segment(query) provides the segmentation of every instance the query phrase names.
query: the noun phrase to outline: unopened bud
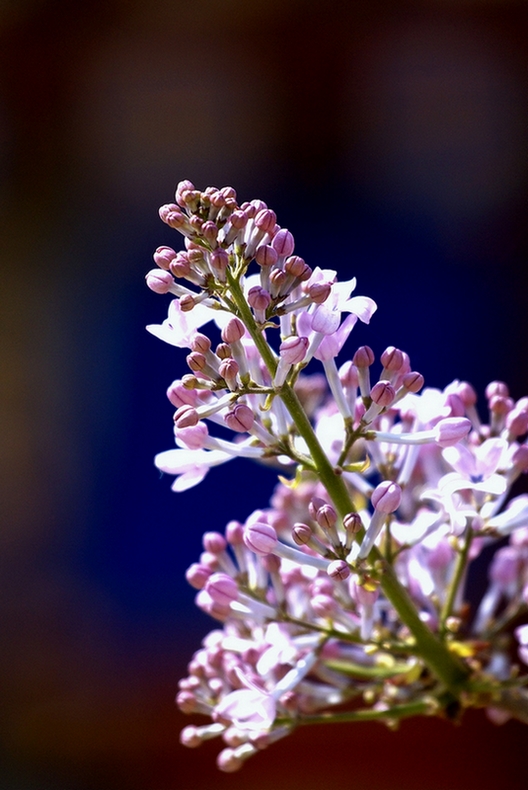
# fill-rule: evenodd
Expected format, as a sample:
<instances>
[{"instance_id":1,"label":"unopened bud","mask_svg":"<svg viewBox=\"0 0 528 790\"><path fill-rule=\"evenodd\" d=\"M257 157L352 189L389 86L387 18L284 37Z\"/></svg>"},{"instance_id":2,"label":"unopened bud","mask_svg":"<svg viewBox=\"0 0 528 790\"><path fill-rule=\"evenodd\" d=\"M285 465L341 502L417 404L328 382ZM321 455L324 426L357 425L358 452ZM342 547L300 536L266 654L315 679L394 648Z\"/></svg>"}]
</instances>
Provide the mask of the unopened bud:
<instances>
[{"instance_id":1,"label":"unopened bud","mask_svg":"<svg viewBox=\"0 0 528 790\"><path fill-rule=\"evenodd\" d=\"M404 357L402 351L390 345L381 355L380 360L385 370L392 372L400 371L404 364Z\"/></svg>"},{"instance_id":2,"label":"unopened bud","mask_svg":"<svg viewBox=\"0 0 528 790\"><path fill-rule=\"evenodd\" d=\"M281 357L287 364L292 365L297 364L304 359L309 345L309 340L305 337L292 336L288 338L281 343L279 352Z\"/></svg>"},{"instance_id":3,"label":"unopened bud","mask_svg":"<svg viewBox=\"0 0 528 790\"><path fill-rule=\"evenodd\" d=\"M254 415L252 410L245 404L240 403L235 406L233 410L227 413L224 418L227 426L232 430L238 432L246 432L250 430L254 421Z\"/></svg>"},{"instance_id":4,"label":"unopened bud","mask_svg":"<svg viewBox=\"0 0 528 790\"><path fill-rule=\"evenodd\" d=\"M234 316L222 330L221 334L223 342L230 343L234 343L240 340L244 336L245 332L244 323Z\"/></svg>"},{"instance_id":5,"label":"unopened bud","mask_svg":"<svg viewBox=\"0 0 528 790\"><path fill-rule=\"evenodd\" d=\"M154 261L158 267L165 270L169 270L170 262L176 258L176 252L171 248L167 246L159 246L155 251L153 255Z\"/></svg>"},{"instance_id":6,"label":"unopened bud","mask_svg":"<svg viewBox=\"0 0 528 790\"><path fill-rule=\"evenodd\" d=\"M278 542L276 532L272 526L263 522L255 522L244 529L243 537L246 547L255 553L264 555L272 553Z\"/></svg>"},{"instance_id":7,"label":"unopened bud","mask_svg":"<svg viewBox=\"0 0 528 790\"><path fill-rule=\"evenodd\" d=\"M268 245L261 245L256 249L255 259L258 265L262 267L272 267L277 263L278 259L278 255L275 249Z\"/></svg>"},{"instance_id":8,"label":"unopened bud","mask_svg":"<svg viewBox=\"0 0 528 790\"><path fill-rule=\"evenodd\" d=\"M343 581L347 579L350 575L350 569L347 563L343 560L337 560L330 562L327 568L327 573L329 577L337 581Z\"/></svg>"},{"instance_id":9,"label":"unopened bud","mask_svg":"<svg viewBox=\"0 0 528 790\"><path fill-rule=\"evenodd\" d=\"M361 518L357 512L352 512L345 515L343 519L343 526L347 532L353 534L357 534L361 530L363 526Z\"/></svg>"},{"instance_id":10,"label":"unopened bud","mask_svg":"<svg viewBox=\"0 0 528 790\"><path fill-rule=\"evenodd\" d=\"M195 408L190 405L183 405L176 410L174 417L174 425L179 429L196 425L199 420L199 416Z\"/></svg>"},{"instance_id":11,"label":"unopened bud","mask_svg":"<svg viewBox=\"0 0 528 790\"><path fill-rule=\"evenodd\" d=\"M375 359L374 353L370 347L366 346L360 346L355 353L352 361L354 365L358 368L363 368L370 367L373 363Z\"/></svg>"},{"instance_id":12,"label":"unopened bud","mask_svg":"<svg viewBox=\"0 0 528 790\"><path fill-rule=\"evenodd\" d=\"M419 373L415 371L410 371L403 376L402 383L405 389L412 393L416 393L420 391L424 384L424 377Z\"/></svg>"},{"instance_id":13,"label":"unopened bud","mask_svg":"<svg viewBox=\"0 0 528 790\"><path fill-rule=\"evenodd\" d=\"M319 508L316 513L316 520L320 527L327 530L332 528L336 524L337 518L337 514L334 508L329 504L325 504Z\"/></svg>"},{"instance_id":14,"label":"unopened bud","mask_svg":"<svg viewBox=\"0 0 528 790\"><path fill-rule=\"evenodd\" d=\"M255 226L260 230L266 233L270 233L274 230L276 223L276 216L275 212L270 209L265 208L258 212L254 220Z\"/></svg>"},{"instance_id":15,"label":"unopened bud","mask_svg":"<svg viewBox=\"0 0 528 790\"><path fill-rule=\"evenodd\" d=\"M284 257L292 255L294 247L294 238L290 231L282 227L275 235L272 240L271 245L280 257Z\"/></svg>"},{"instance_id":16,"label":"unopened bud","mask_svg":"<svg viewBox=\"0 0 528 790\"><path fill-rule=\"evenodd\" d=\"M445 448L456 444L468 434L471 429L472 425L469 419L461 417L450 417L442 420L435 426L435 442L441 447Z\"/></svg>"},{"instance_id":17,"label":"unopened bud","mask_svg":"<svg viewBox=\"0 0 528 790\"><path fill-rule=\"evenodd\" d=\"M388 381L381 380L376 383L370 392L370 396L373 402L382 407L385 408L391 404L395 397L395 391L393 386Z\"/></svg>"},{"instance_id":18,"label":"unopened bud","mask_svg":"<svg viewBox=\"0 0 528 790\"><path fill-rule=\"evenodd\" d=\"M371 502L374 508L380 512L385 514L389 514L397 510L401 502L402 496L402 491L400 486L396 483L386 480L379 484L372 493L371 498Z\"/></svg>"},{"instance_id":19,"label":"unopened bud","mask_svg":"<svg viewBox=\"0 0 528 790\"><path fill-rule=\"evenodd\" d=\"M174 284L174 280L170 272L163 269L154 269L149 271L145 277L147 286L156 293L161 294L165 294L169 292Z\"/></svg>"}]
</instances>

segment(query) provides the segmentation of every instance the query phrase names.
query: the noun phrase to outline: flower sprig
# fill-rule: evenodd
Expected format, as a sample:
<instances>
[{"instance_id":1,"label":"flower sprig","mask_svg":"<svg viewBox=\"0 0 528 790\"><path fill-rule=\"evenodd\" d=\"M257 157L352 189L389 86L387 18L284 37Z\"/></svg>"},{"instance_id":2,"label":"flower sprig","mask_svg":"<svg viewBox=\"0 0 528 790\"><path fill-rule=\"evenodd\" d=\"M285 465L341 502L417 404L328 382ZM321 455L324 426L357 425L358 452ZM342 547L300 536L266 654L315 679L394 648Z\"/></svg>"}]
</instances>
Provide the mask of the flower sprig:
<instances>
[{"instance_id":1,"label":"flower sprig","mask_svg":"<svg viewBox=\"0 0 528 790\"><path fill-rule=\"evenodd\" d=\"M157 267L145 278L152 291L173 296L166 321L147 330L168 343L188 350L188 372L171 384L166 394L174 407L175 448L156 455L156 467L176 477L172 488L179 492L199 483L212 467L240 456L276 466L280 481L269 507L250 514L245 523L229 522L225 533L205 533L203 554L186 575L197 591L196 604L220 623L193 658L176 700L183 712L209 715L213 723L184 729L181 741L190 746L220 735L226 744L217 761L221 770L237 770L246 758L305 723L378 719L392 726L403 717L422 714L458 718L466 707L486 707L492 720L528 719L525 675L510 650L517 640L520 661L526 663L528 588L528 499L525 494L509 499L512 485L528 467L528 397L514 402L504 382L493 382L487 387L488 423L480 422L473 387L457 380L441 391L427 388L405 352L390 345L381 355L376 379L374 351L365 345L338 366L337 359L357 320L368 324L377 307L370 297L352 296L357 281L338 282L336 271L310 267L296 253L292 232L278 225L275 213L259 200L238 204L235 189L209 187L202 192L185 180L176 189L176 202L160 208L161 219L184 236L184 251L160 246L153 255ZM491 563L489 588L473 611L467 602L468 568L484 548L502 539ZM209 432L216 425L231 432L230 440ZM324 374L305 372L314 359ZM217 329L205 334L212 321Z\"/></svg>"}]
</instances>

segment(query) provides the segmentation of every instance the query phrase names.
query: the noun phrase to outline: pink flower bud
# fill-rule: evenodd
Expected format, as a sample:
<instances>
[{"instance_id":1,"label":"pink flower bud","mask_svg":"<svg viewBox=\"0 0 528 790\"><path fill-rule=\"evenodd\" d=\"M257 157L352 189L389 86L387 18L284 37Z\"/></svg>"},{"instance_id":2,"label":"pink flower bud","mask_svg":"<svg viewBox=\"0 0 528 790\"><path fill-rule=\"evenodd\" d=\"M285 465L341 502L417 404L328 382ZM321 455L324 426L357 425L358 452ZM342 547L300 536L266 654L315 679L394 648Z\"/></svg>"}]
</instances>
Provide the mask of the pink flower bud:
<instances>
[{"instance_id":1,"label":"pink flower bud","mask_svg":"<svg viewBox=\"0 0 528 790\"><path fill-rule=\"evenodd\" d=\"M177 278L185 278L189 276L191 272L191 267L187 253L182 251L178 253L174 259L170 261L169 268L170 272Z\"/></svg>"},{"instance_id":2,"label":"pink flower bud","mask_svg":"<svg viewBox=\"0 0 528 790\"><path fill-rule=\"evenodd\" d=\"M375 358L374 353L370 347L366 346L360 346L355 353L352 361L354 365L358 368L365 368L371 366L373 363Z\"/></svg>"},{"instance_id":3,"label":"pink flower bud","mask_svg":"<svg viewBox=\"0 0 528 790\"><path fill-rule=\"evenodd\" d=\"M194 308L196 303L194 297L190 294L186 294L181 297L179 301L180 307L182 312L190 312Z\"/></svg>"},{"instance_id":4,"label":"pink flower bud","mask_svg":"<svg viewBox=\"0 0 528 790\"><path fill-rule=\"evenodd\" d=\"M179 211L168 211L161 217L166 223L170 227L174 229L179 229L187 225L188 221L187 217L183 213Z\"/></svg>"},{"instance_id":5,"label":"pink flower bud","mask_svg":"<svg viewBox=\"0 0 528 790\"><path fill-rule=\"evenodd\" d=\"M359 384L358 372L356 366L349 360L342 365L339 369L339 377L342 385L351 389L357 388Z\"/></svg>"},{"instance_id":6,"label":"pink flower bud","mask_svg":"<svg viewBox=\"0 0 528 790\"><path fill-rule=\"evenodd\" d=\"M207 581L205 587L206 592L210 595L214 602L224 606L229 606L231 602L237 600L238 596L238 587L236 581L226 573L218 572L212 574Z\"/></svg>"},{"instance_id":7,"label":"pink flower bud","mask_svg":"<svg viewBox=\"0 0 528 790\"><path fill-rule=\"evenodd\" d=\"M502 395L495 394L495 395L490 396L488 406L491 413L498 417L504 417L507 413L513 409L514 405L513 399Z\"/></svg>"},{"instance_id":8,"label":"pink flower bud","mask_svg":"<svg viewBox=\"0 0 528 790\"><path fill-rule=\"evenodd\" d=\"M224 772L231 773L240 770L243 764L243 759L239 757L234 749L228 747L222 750L218 755L216 759L216 762L218 769Z\"/></svg>"},{"instance_id":9,"label":"pink flower bud","mask_svg":"<svg viewBox=\"0 0 528 790\"><path fill-rule=\"evenodd\" d=\"M217 357L221 360L226 360L224 359L232 358L232 351L230 346L224 343L220 343L217 347L215 353Z\"/></svg>"},{"instance_id":10,"label":"pink flower bud","mask_svg":"<svg viewBox=\"0 0 528 790\"><path fill-rule=\"evenodd\" d=\"M205 550L213 554L219 554L225 551L227 547L227 542L224 536L218 532L205 532L202 538L202 542Z\"/></svg>"},{"instance_id":11,"label":"pink flower bud","mask_svg":"<svg viewBox=\"0 0 528 790\"><path fill-rule=\"evenodd\" d=\"M324 504L317 510L316 515L316 520L319 526L326 530L332 528L336 524L337 520L337 514L334 508L329 504Z\"/></svg>"},{"instance_id":12,"label":"pink flower bud","mask_svg":"<svg viewBox=\"0 0 528 790\"><path fill-rule=\"evenodd\" d=\"M330 562L327 568L327 573L329 577L337 581L343 581L347 579L350 575L350 569L347 563L343 560L337 560Z\"/></svg>"},{"instance_id":13,"label":"pink flower bud","mask_svg":"<svg viewBox=\"0 0 528 790\"><path fill-rule=\"evenodd\" d=\"M175 197L178 204L185 207L184 196L185 194L190 191L192 192L195 191L195 187L193 183L189 180L183 180L178 183L176 190Z\"/></svg>"},{"instance_id":14,"label":"pink flower bud","mask_svg":"<svg viewBox=\"0 0 528 790\"><path fill-rule=\"evenodd\" d=\"M312 302L316 304L320 304L324 303L329 296L331 292L331 284L327 283L319 282L320 283L315 283L309 286L308 290L308 294Z\"/></svg>"},{"instance_id":15,"label":"pink flower bud","mask_svg":"<svg viewBox=\"0 0 528 790\"><path fill-rule=\"evenodd\" d=\"M156 293L161 294L165 294L169 292L174 284L174 280L171 274L163 269L155 269L148 272L145 278L147 286Z\"/></svg>"},{"instance_id":16,"label":"pink flower bud","mask_svg":"<svg viewBox=\"0 0 528 790\"><path fill-rule=\"evenodd\" d=\"M266 233L270 233L274 230L276 223L276 216L275 212L269 209L265 208L257 213L254 220L255 226L260 230Z\"/></svg>"},{"instance_id":17,"label":"pink flower bud","mask_svg":"<svg viewBox=\"0 0 528 790\"><path fill-rule=\"evenodd\" d=\"M266 555L272 553L278 542L276 531L271 525L263 522L256 522L246 526L243 534L244 544L253 552L260 555Z\"/></svg>"},{"instance_id":18,"label":"pink flower bud","mask_svg":"<svg viewBox=\"0 0 528 790\"><path fill-rule=\"evenodd\" d=\"M347 532L353 534L357 534L361 530L363 526L361 518L357 512L352 512L345 515L343 519L343 526Z\"/></svg>"},{"instance_id":19,"label":"pink flower bud","mask_svg":"<svg viewBox=\"0 0 528 790\"><path fill-rule=\"evenodd\" d=\"M306 545L310 540L312 536L312 529L306 524L299 522L295 523L292 529L292 537L294 541L297 545Z\"/></svg>"},{"instance_id":20,"label":"pink flower bud","mask_svg":"<svg viewBox=\"0 0 528 790\"><path fill-rule=\"evenodd\" d=\"M239 521L231 520L226 526L225 533L226 539L230 545L234 546L243 544L243 526Z\"/></svg>"},{"instance_id":21,"label":"pink flower bud","mask_svg":"<svg viewBox=\"0 0 528 790\"><path fill-rule=\"evenodd\" d=\"M524 444L519 446L515 452L512 457L512 463L519 469L524 472L528 472L528 446Z\"/></svg>"},{"instance_id":22,"label":"pink flower bud","mask_svg":"<svg viewBox=\"0 0 528 790\"><path fill-rule=\"evenodd\" d=\"M487 386L485 390L486 399L490 399L494 396L499 396L507 398L509 397L509 388L504 382L500 381L491 381Z\"/></svg>"},{"instance_id":23,"label":"pink flower bud","mask_svg":"<svg viewBox=\"0 0 528 790\"><path fill-rule=\"evenodd\" d=\"M357 603L363 606L372 606L379 597L379 588L377 587L372 590L363 585L354 583L353 588L353 593Z\"/></svg>"},{"instance_id":24,"label":"pink flower bud","mask_svg":"<svg viewBox=\"0 0 528 790\"><path fill-rule=\"evenodd\" d=\"M446 398L446 405L449 409L452 417L461 417L465 415L465 406L462 400L457 393L449 393Z\"/></svg>"},{"instance_id":25,"label":"pink flower bud","mask_svg":"<svg viewBox=\"0 0 528 790\"><path fill-rule=\"evenodd\" d=\"M284 269L290 276L304 280L308 280L311 275L311 270L301 257L295 255L288 257L284 264Z\"/></svg>"},{"instance_id":26,"label":"pink flower bud","mask_svg":"<svg viewBox=\"0 0 528 790\"><path fill-rule=\"evenodd\" d=\"M271 245L278 254L279 256L284 257L289 256L293 253L294 247L294 238L290 231L282 227L275 235L271 243Z\"/></svg>"},{"instance_id":27,"label":"pink flower bud","mask_svg":"<svg viewBox=\"0 0 528 790\"><path fill-rule=\"evenodd\" d=\"M211 247L216 247L218 231L217 225L213 221L209 220L203 223L201 230L202 235Z\"/></svg>"},{"instance_id":28,"label":"pink flower bud","mask_svg":"<svg viewBox=\"0 0 528 790\"><path fill-rule=\"evenodd\" d=\"M228 253L223 249L219 248L210 253L210 263L213 270L217 272L222 282L225 282L225 278L224 275L229 263L229 258Z\"/></svg>"},{"instance_id":29,"label":"pink flower bud","mask_svg":"<svg viewBox=\"0 0 528 790\"><path fill-rule=\"evenodd\" d=\"M262 566L270 573L276 573L280 570L281 564L280 558L275 555L270 554L265 556L261 560Z\"/></svg>"},{"instance_id":30,"label":"pink flower bud","mask_svg":"<svg viewBox=\"0 0 528 790\"><path fill-rule=\"evenodd\" d=\"M233 391L237 389L237 376L239 372L239 366L235 359L229 357L223 360L219 367L219 374L225 381L229 388Z\"/></svg>"},{"instance_id":31,"label":"pink flower bud","mask_svg":"<svg viewBox=\"0 0 528 790\"><path fill-rule=\"evenodd\" d=\"M231 186L227 185L227 186L222 187L219 191L226 201L232 200L236 200L237 194L235 188Z\"/></svg>"},{"instance_id":32,"label":"pink flower bud","mask_svg":"<svg viewBox=\"0 0 528 790\"><path fill-rule=\"evenodd\" d=\"M272 296L277 296L281 294L284 286L286 285L287 280L287 276L283 270L279 269L274 269L271 273L269 279L270 289Z\"/></svg>"},{"instance_id":33,"label":"pink flower bud","mask_svg":"<svg viewBox=\"0 0 528 790\"><path fill-rule=\"evenodd\" d=\"M192 215L188 221L194 232L198 234L202 235L202 229L204 224L205 224L203 220L197 215Z\"/></svg>"},{"instance_id":34,"label":"pink flower bud","mask_svg":"<svg viewBox=\"0 0 528 790\"><path fill-rule=\"evenodd\" d=\"M205 355L210 350L211 346L211 342L208 337L200 333L196 333L192 339L190 345L191 351L200 353Z\"/></svg>"},{"instance_id":35,"label":"pink flower bud","mask_svg":"<svg viewBox=\"0 0 528 790\"><path fill-rule=\"evenodd\" d=\"M211 574L211 570L205 565L201 563L194 563L186 570L185 577L188 583L195 589L203 589L207 581Z\"/></svg>"},{"instance_id":36,"label":"pink flower bud","mask_svg":"<svg viewBox=\"0 0 528 790\"><path fill-rule=\"evenodd\" d=\"M456 388L455 392L460 398L464 404L465 408L475 405L477 401L477 395L473 387L467 382L459 382Z\"/></svg>"},{"instance_id":37,"label":"pink flower bud","mask_svg":"<svg viewBox=\"0 0 528 790\"><path fill-rule=\"evenodd\" d=\"M292 365L297 364L302 361L305 357L309 344L308 338L292 336L288 338L281 343L279 351L281 357L287 364Z\"/></svg>"},{"instance_id":38,"label":"pink flower bud","mask_svg":"<svg viewBox=\"0 0 528 790\"><path fill-rule=\"evenodd\" d=\"M371 502L374 508L380 512L385 514L389 514L397 510L401 502L402 496L402 491L400 486L392 481L386 480L379 484L372 493L371 498Z\"/></svg>"},{"instance_id":39,"label":"pink flower bud","mask_svg":"<svg viewBox=\"0 0 528 790\"><path fill-rule=\"evenodd\" d=\"M455 445L468 434L471 429L472 425L469 419L460 417L450 417L442 420L435 426L435 441L439 446L443 448Z\"/></svg>"},{"instance_id":40,"label":"pink flower bud","mask_svg":"<svg viewBox=\"0 0 528 790\"><path fill-rule=\"evenodd\" d=\"M381 355L380 360L384 368L388 371L394 372L398 371L403 367L405 360L402 351L390 345Z\"/></svg>"},{"instance_id":41,"label":"pink flower bud","mask_svg":"<svg viewBox=\"0 0 528 790\"><path fill-rule=\"evenodd\" d=\"M236 210L232 212L229 218L229 221L234 228L238 230L242 230L246 225L248 221L248 216L244 211Z\"/></svg>"},{"instance_id":42,"label":"pink flower bud","mask_svg":"<svg viewBox=\"0 0 528 790\"><path fill-rule=\"evenodd\" d=\"M199 449L203 449L205 441L208 436L208 430L207 425L203 422L199 422L195 425L181 428L176 427L175 432L177 437L187 448L192 450Z\"/></svg>"},{"instance_id":43,"label":"pink flower bud","mask_svg":"<svg viewBox=\"0 0 528 790\"><path fill-rule=\"evenodd\" d=\"M318 496L314 496L310 501L308 505L308 510L310 515L314 520L316 517L317 511L322 507L328 503L322 498Z\"/></svg>"},{"instance_id":44,"label":"pink flower bud","mask_svg":"<svg viewBox=\"0 0 528 790\"><path fill-rule=\"evenodd\" d=\"M275 249L268 245L262 245L257 248L255 255L255 259L258 265L262 267L272 267L277 263L278 259L278 255Z\"/></svg>"},{"instance_id":45,"label":"pink flower bud","mask_svg":"<svg viewBox=\"0 0 528 790\"><path fill-rule=\"evenodd\" d=\"M402 383L403 387L407 390L412 393L416 393L420 391L424 384L424 377L419 373L414 371L410 371L403 376Z\"/></svg>"},{"instance_id":46,"label":"pink flower bud","mask_svg":"<svg viewBox=\"0 0 528 790\"><path fill-rule=\"evenodd\" d=\"M195 390L192 390L185 388L180 380L176 380L168 387L166 394L171 404L176 408L178 408L184 405L196 406L198 402L198 396Z\"/></svg>"},{"instance_id":47,"label":"pink flower bud","mask_svg":"<svg viewBox=\"0 0 528 790\"><path fill-rule=\"evenodd\" d=\"M199 415L193 406L189 405L183 405L178 408L174 416L174 425L179 429L196 425L199 420Z\"/></svg>"},{"instance_id":48,"label":"pink flower bud","mask_svg":"<svg viewBox=\"0 0 528 790\"><path fill-rule=\"evenodd\" d=\"M521 410L515 407L513 410L509 412L506 418L506 426L511 436L516 437L521 436L528 431L528 411Z\"/></svg>"},{"instance_id":49,"label":"pink flower bud","mask_svg":"<svg viewBox=\"0 0 528 790\"><path fill-rule=\"evenodd\" d=\"M254 309L265 312L271 301L270 293L260 286L253 286L248 293L248 304Z\"/></svg>"},{"instance_id":50,"label":"pink flower bud","mask_svg":"<svg viewBox=\"0 0 528 790\"><path fill-rule=\"evenodd\" d=\"M197 352L193 352L186 356L187 363L190 369L194 372L202 372L207 365L207 361L203 353Z\"/></svg>"},{"instance_id":51,"label":"pink flower bud","mask_svg":"<svg viewBox=\"0 0 528 790\"><path fill-rule=\"evenodd\" d=\"M237 318L233 317L223 329L221 333L222 340L227 343L234 343L239 341L244 336L245 332L244 324Z\"/></svg>"},{"instance_id":52,"label":"pink flower bud","mask_svg":"<svg viewBox=\"0 0 528 790\"><path fill-rule=\"evenodd\" d=\"M169 270L170 262L176 258L176 252L171 248L167 246L159 246L155 251L153 255L154 261L158 267L165 270Z\"/></svg>"},{"instance_id":53,"label":"pink flower bud","mask_svg":"<svg viewBox=\"0 0 528 790\"><path fill-rule=\"evenodd\" d=\"M384 408L390 405L393 401L395 397L395 391L393 386L388 381L381 380L376 383L370 392L370 396L373 402Z\"/></svg>"},{"instance_id":54,"label":"pink flower bud","mask_svg":"<svg viewBox=\"0 0 528 790\"><path fill-rule=\"evenodd\" d=\"M177 695L175 700L178 707L184 714L190 714L197 711L198 705L198 701L195 694L189 690L182 690ZM196 727L192 725L183 729L180 735L180 742L184 745L193 748L200 745L202 741L196 731Z\"/></svg>"},{"instance_id":55,"label":"pink flower bud","mask_svg":"<svg viewBox=\"0 0 528 790\"><path fill-rule=\"evenodd\" d=\"M227 413L224 418L226 425L232 430L238 432L245 432L249 431L253 424L254 420L254 413L246 404L238 403L233 410Z\"/></svg>"},{"instance_id":56,"label":"pink flower bud","mask_svg":"<svg viewBox=\"0 0 528 790\"><path fill-rule=\"evenodd\" d=\"M320 593L315 595L310 602L313 610L317 616L325 618L331 617L336 614L338 606L337 602L329 595Z\"/></svg>"}]
</instances>

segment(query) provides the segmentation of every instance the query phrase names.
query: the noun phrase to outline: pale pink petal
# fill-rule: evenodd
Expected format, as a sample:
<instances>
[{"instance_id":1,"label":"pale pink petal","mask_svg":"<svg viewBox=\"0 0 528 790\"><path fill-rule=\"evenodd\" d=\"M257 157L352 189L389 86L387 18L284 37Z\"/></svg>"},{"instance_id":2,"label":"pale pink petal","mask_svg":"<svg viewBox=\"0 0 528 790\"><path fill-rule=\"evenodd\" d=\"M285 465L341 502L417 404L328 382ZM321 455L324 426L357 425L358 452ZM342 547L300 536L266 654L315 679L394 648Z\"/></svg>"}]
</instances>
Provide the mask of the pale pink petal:
<instances>
[{"instance_id":1,"label":"pale pink petal","mask_svg":"<svg viewBox=\"0 0 528 790\"><path fill-rule=\"evenodd\" d=\"M341 310L355 314L364 323L368 324L372 316L377 309L377 305L373 299L365 296L356 296L349 299L343 304L341 306Z\"/></svg>"}]
</instances>

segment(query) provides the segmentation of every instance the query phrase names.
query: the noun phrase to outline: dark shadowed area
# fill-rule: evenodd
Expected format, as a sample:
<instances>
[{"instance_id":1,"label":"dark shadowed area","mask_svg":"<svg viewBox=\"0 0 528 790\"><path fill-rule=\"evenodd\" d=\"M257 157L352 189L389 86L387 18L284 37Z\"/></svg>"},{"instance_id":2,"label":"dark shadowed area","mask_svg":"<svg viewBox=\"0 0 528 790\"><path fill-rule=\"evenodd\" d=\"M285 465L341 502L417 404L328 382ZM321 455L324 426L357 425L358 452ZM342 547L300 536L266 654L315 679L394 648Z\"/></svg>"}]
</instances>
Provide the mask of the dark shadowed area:
<instances>
[{"instance_id":1,"label":"dark shadowed area","mask_svg":"<svg viewBox=\"0 0 528 790\"><path fill-rule=\"evenodd\" d=\"M0 4L0 450L1 788L18 790L313 790L322 787L352 787L373 790L518 790L525 787L528 729L511 722L497 729L476 711L459 728L438 720L409 721L395 734L376 724L306 728L249 761L240 774L224 775L215 768L216 743L191 751L179 746L178 731L188 721L173 704L179 676L213 622L197 611L183 573L200 551L200 534L266 505L275 480L270 471L236 462L212 471L200 487L176 496L154 467L153 455L172 446L172 408L164 396L167 385L184 372L184 354L145 333L144 325L164 320L169 299L150 293L143 281L160 244L182 245L177 234L159 221L157 207L172 200L177 181L187 177L200 186L233 184L241 200L263 198L296 237L296 250L310 265L338 269L343 278L358 277L358 293L374 297L379 307L370 327L353 330L351 346L367 342L379 355L389 343L405 349L430 386L443 386L455 378L470 380L481 394L490 379L507 380L515 399L528 393L526 294L527 227L528 5L521 0L417 0L361 3L290 0L152 0L148 3L120 0L4 0Z\"/></svg>"}]
</instances>

